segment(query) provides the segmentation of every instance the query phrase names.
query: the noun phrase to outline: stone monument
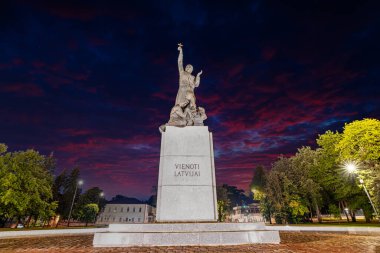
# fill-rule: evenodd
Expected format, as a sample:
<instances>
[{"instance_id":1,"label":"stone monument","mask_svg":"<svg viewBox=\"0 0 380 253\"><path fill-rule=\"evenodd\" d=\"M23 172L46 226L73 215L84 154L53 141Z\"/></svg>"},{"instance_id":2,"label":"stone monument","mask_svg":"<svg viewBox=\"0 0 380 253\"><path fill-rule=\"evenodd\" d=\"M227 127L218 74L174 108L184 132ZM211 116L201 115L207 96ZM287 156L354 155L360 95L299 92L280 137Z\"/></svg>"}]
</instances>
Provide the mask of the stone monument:
<instances>
[{"instance_id":1,"label":"stone monument","mask_svg":"<svg viewBox=\"0 0 380 253\"><path fill-rule=\"evenodd\" d=\"M254 243L280 243L279 231L270 231L263 222L249 223L218 223L213 142L212 134L202 122L207 118L204 107L197 107L194 89L199 86L202 70L195 76L191 75L193 68L190 64L183 68L183 50L180 43L178 49L179 86L174 106L171 110L169 119L167 123L158 127L162 135L158 185L156 217L156 224L110 224L107 232L95 233L93 243L94 247L162 246L205 245L232 245Z\"/></svg>"},{"instance_id":2,"label":"stone monument","mask_svg":"<svg viewBox=\"0 0 380 253\"><path fill-rule=\"evenodd\" d=\"M179 75L179 87L176 99L175 104L171 110L169 122L159 128L162 134L160 158L156 218L157 222L194 222L215 221L218 219L217 214L217 207L214 160L212 134L208 131L208 127L204 126L203 122L207 117L205 113L205 109L196 105L196 100L194 89L200 85L201 70L195 77L191 75L193 67L188 64L184 70L183 65L183 53L182 46L180 43L178 48L179 52L178 63Z\"/></svg>"}]
</instances>

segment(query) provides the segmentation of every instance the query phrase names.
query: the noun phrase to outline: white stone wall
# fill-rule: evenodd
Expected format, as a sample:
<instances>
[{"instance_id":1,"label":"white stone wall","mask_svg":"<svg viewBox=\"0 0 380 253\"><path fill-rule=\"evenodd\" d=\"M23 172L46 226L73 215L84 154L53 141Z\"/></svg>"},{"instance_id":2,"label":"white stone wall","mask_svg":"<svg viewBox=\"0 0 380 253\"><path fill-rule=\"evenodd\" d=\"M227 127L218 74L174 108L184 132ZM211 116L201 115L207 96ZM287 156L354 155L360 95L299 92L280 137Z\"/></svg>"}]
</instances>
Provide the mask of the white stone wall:
<instances>
[{"instance_id":1,"label":"white stone wall","mask_svg":"<svg viewBox=\"0 0 380 253\"><path fill-rule=\"evenodd\" d=\"M208 130L208 126L190 126L181 128L179 127L167 126L166 131L162 133L158 186L157 207L157 221L163 222L186 221L196 222L201 221L217 221L217 208L214 159L212 135Z\"/></svg>"},{"instance_id":2,"label":"white stone wall","mask_svg":"<svg viewBox=\"0 0 380 253\"><path fill-rule=\"evenodd\" d=\"M103 224L126 223L144 223L153 222L153 216L149 216L149 214L154 213L154 208L146 204L107 204L104 209L99 215L97 219L97 224Z\"/></svg>"}]
</instances>

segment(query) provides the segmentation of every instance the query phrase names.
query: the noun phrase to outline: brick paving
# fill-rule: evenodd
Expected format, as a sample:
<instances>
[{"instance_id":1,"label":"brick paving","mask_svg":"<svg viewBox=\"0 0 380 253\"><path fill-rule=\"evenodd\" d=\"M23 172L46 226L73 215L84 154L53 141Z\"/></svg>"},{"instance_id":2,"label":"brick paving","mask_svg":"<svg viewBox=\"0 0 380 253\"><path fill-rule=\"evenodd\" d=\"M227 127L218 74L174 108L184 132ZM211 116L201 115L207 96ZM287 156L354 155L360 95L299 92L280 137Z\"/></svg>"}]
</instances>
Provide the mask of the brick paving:
<instances>
[{"instance_id":1,"label":"brick paving","mask_svg":"<svg viewBox=\"0 0 380 253\"><path fill-rule=\"evenodd\" d=\"M128 252L160 253L164 252L183 253L198 252L207 253L211 252L216 253L242 253L255 252L259 253L274 252L286 253L295 252L302 252L309 253L318 252L338 253L347 252L380 253L380 234L360 234L356 235L340 233L302 232L280 232L282 242L278 245L260 244L232 246L202 247L197 246L185 247L144 247L122 248L93 248L92 243L93 235L52 236L4 239L0 239L0 252L55 252L53 253L61 252L68 253L72 252L85 253L106 253L104 252L117 253L121 252L130 253Z\"/></svg>"}]
</instances>

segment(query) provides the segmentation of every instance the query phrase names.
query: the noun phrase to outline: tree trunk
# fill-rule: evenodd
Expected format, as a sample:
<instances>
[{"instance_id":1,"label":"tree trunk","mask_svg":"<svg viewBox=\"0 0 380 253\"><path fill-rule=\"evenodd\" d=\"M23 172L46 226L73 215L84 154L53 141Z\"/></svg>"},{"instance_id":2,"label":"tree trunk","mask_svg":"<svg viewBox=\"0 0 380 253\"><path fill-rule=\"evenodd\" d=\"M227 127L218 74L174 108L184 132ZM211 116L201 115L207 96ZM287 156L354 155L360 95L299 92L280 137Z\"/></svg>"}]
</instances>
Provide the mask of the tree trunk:
<instances>
[{"instance_id":1,"label":"tree trunk","mask_svg":"<svg viewBox=\"0 0 380 253\"><path fill-rule=\"evenodd\" d=\"M338 205L340 212L340 216L339 214L340 220L342 220L342 218L341 214L343 209L341 205L341 200L340 202L339 200Z\"/></svg>"},{"instance_id":2,"label":"tree trunk","mask_svg":"<svg viewBox=\"0 0 380 253\"><path fill-rule=\"evenodd\" d=\"M38 218L37 214L35 217L34 215L34 221L32 226L35 227L38 219Z\"/></svg>"},{"instance_id":3,"label":"tree trunk","mask_svg":"<svg viewBox=\"0 0 380 253\"><path fill-rule=\"evenodd\" d=\"M350 214L352 222L356 222L356 220L355 211L350 211Z\"/></svg>"},{"instance_id":4,"label":"tree trunk","mask_svg":"<svg viewBox=\"0 0 380 253\"><path fill-rule=\"evenodd\" d=\"M30 227L30 223L31 221L32 215L29 215L27 221L25 223L26 227L30 228L28 227Z\"/></svg>"},{"instance_id":5,"label":"tree trunk","mask_svg":"<svg viewBox=\"0 0 380 253\"><path fill-rule=\"evenodd\" d=\"M342 207L344 208L344 212L346 216L347 222L349 222L348 212L346 210L346 203L344 202L342 202Z\"/></svg>"},{"instance_id":6,"label":"tree trunk","mask_svg":"<svg viewBox=\"0 0 380 253\"><path fill-rule=\"evenodd\" d=\"M322 217L320 212L319 207L317 203L315 203L316 212L318 221L320 223L322 223Z\"/></svg>"},{"instance_id":7,"label":"tree trunk","mask_svg":"<svg viewBox=\"0 0 380 253\"><path fill-rule=\"evenodd\" d=\"M270 210L269 212L269 221L271 225L272 223L272 219L271 221L272 216Z\"/></svg>"},{"instance_id":8,"label":"tree trunk","mask_svg":"<svg viewBox=\"0 0 380 253\"><path fill-rule=\"evenodd\" d=\"M88 226L88 222L87 220L85 226L87 227Z\"/></svg>"},{"instance_id":9,"label":"tree trunk","mask_svg":"<svg viewBox=\"0 0 380 253\"><path fill-rule=\"evenodd\" d=\"M313 223L312 215L313 216L312 210L312 206L309 206L310 216L309 218L311 223Z\"/></svg>"}]
</instances>

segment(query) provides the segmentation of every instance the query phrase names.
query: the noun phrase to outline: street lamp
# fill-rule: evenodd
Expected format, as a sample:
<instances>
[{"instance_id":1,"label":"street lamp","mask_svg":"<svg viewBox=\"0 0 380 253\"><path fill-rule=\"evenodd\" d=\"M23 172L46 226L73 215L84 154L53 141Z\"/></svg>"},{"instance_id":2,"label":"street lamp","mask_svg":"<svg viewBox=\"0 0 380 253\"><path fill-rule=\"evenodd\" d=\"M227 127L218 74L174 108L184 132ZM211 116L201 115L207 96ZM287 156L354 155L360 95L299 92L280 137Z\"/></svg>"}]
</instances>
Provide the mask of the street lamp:
<instances>
[{"instance_id":1,"label":"street lamp","mask_svg":"<svg viewBox=\"0 0 380 253\"><path fill-rule=\"evenodd\" d=\"M99 215L101 210L100 209L100 205L99 207L100 201L100 199L104 197L105 193L104 195L104 192L100 192L98 198L98 202L97 203L99 210L100 211L96 214L95 221L94 220L95 224L98 217L98 215Z\"/></svg>"},{"instance_id":2,"label":"street lamp","mask_svg":"<svg viewBox=\"0 0 380 253\"><path fill-rule=\"evenodd\" d=\"M74 203L77 190L78 186L79 184L79 186L83 184L83 180L79 180L76 184L74 193L72 202L69 214L67 225L69 228L71 216L72 212L72 210Z\"/></svg>"},{"instance_id":3,"label":"street lamp","mask_svg":"<svg viewBox=\"0 0 380 253\"><path fill-rule=\"evenodd\" d=\"M100 192L98 199L98 203L97 203L99 207L100 199L100 198L104 197L104 192Z\"/></svg>"},{"instance_id":4,"label":"street lamp","mask_svg":"<svg viewBox=\"0 0 380 253\"><path fill-rule=\"evenodd\" d=\"M357 175L357 171L358 167L356 162L346 162L345 164L344 162L344 167L348 173ZM362 185L367 196L373 209L376 216L377 218L378 214L378 213L373 203L369 194L362 178L359 178L359 181L361 185Z\"/></svg>"},{"instance_id":5,"label":"street lamp","mask_svg":"<svg viewBox=\"0 0 380 253\"><path fill-rule=\"evenodd\" d=\"M357 170L357 165L355 163L351 162L350 162L346 164L345 163L345 167L348 173L353 174L353 173L356 174Z\"/></svg>"},{"instance_id":6,"label":"street lamp","mask_svg":"<svg viewBox=\"0 0 380 253\"><path fill-rule=\"evenodd\" d=\"M361 185L362 185L367 196L374 211L376 217L378 217L378 213L371 199L366 187L364 183L364 180L360 178L359 181Z\"/></svg>"}]
</instances>

